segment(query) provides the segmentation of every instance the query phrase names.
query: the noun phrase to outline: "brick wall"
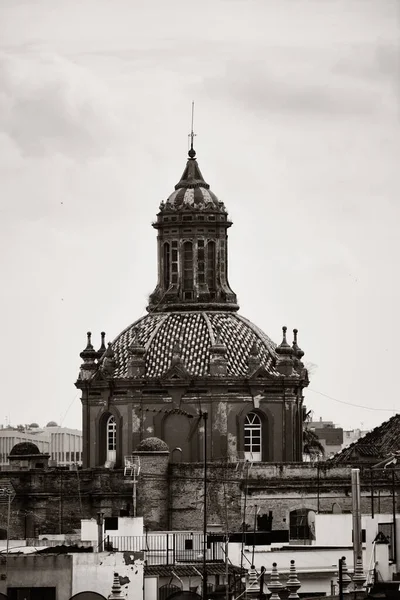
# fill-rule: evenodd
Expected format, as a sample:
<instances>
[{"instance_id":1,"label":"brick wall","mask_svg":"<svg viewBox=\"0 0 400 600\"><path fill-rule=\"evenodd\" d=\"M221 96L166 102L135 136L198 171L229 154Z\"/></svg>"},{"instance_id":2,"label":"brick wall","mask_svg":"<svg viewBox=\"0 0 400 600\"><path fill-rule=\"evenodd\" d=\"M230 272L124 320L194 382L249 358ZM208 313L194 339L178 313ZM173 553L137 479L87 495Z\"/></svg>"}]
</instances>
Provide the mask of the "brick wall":
<instances>
[{"instance_id":1,"label":"brick wall","mask_svg":"<svg viewBox=\"0 0 400 600\"><path fill-rule=\"evenodd\" d=\"M223 529L239 530L242 523L246 489L246 522L252 526L256 504L260 514L273 513L273 529L284 529L288 527L290 511L303 507L330 513L335 503L344 511L351 510L351 467L330 468L324 464L318 468L308 464L257 464L250 468L232 463L210 463L208 469L207 501L208 523L221 525ZM121 510L129 508L132 515L132 483L127 483L122 470L88 469L76 472L59 470L20 472L0 472L0 483L4 477L12 481L16 494L11 506L11 538L18 539L49 533L73 533L80 525L80 519L96 517L98 511L108 516L118 516ZM137 489L137 514L144 517L145 526L150 530L201 530L203 525L204 473L202 463L168 463L168 452L140 452L141 468ZM374 489L374 511L392 513L392 489L391 474L386 471L375 474ZM361 471L362 491L362 510L364 514L371 514L371 497L369 471L365 469ZM0 505L0 530L4 537L7 527L7 503Z\"/></svg>"},{"instance_id":2,"label":"brick wall","mask_svg":"<svg viewBox=\"0 0 400 600\"><path fill-rule=\"evenodd\" d=\"M229 464L212 464L208 467L209 475L207 498L208 524L220 524L225 529L228 522L228 530L240 530L243 520L246 486L246 522L252 529L256 504L260 515L272 512L274 529L287 529L289 525L289 515L292 510L307 508L321 512L331 512L335 503L344 512L351 510L351 467L330 468L326 465L315 466L307 464L254 464L251 468ZM171 529L201 529L203 520L203 464L170 464ZM392 486L389 473L375 474L374 489L374 512L392 513ZM371 490L368 470L361 473L362 489L362 513L371 514Z\"/></svg>"}]
</instances>

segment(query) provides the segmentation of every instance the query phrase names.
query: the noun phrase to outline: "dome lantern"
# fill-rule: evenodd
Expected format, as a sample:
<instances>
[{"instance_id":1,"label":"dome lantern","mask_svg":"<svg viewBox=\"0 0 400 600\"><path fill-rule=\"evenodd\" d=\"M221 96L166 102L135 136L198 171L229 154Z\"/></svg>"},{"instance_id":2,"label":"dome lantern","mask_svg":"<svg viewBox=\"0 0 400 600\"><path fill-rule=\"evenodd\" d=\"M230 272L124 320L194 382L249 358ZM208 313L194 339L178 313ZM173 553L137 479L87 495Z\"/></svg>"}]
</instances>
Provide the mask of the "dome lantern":
<instances>
[{"instance_id":1,"label":"dome lantern","mask_svg":"<svg viewBox=\"0 0 400 600\"><path fill-rule=\"evenodd\" d=\"M153 225L158 231L158 280L156 288L150 296L147 311L152 312L160 312L182 310L219 310L238 311L236 295L229 286L227 270L228 247L227 230L232 224L229 220L225 206L210 189L200 170L193 145L193 130L191 136L191 145L185 169L172 194L161 205L156 221Z\"/></svg>"}]
</instances>

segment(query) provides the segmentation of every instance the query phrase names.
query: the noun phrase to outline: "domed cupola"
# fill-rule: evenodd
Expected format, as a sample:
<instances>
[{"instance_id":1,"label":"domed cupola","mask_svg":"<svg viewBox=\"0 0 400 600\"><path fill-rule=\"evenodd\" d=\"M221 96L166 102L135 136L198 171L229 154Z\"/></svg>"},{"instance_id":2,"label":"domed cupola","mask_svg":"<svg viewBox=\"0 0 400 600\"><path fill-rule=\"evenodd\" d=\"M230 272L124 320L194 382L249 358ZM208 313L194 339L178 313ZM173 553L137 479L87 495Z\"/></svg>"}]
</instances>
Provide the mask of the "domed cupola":
<instances>
[{"instance_id":1,"label":"domed cupola","mask_svg":"<svg viewBox=\"0 0 400 600\"><path fill-rule=\"evenodd\" d=\"M171 213L182 210L187 211L208 211L212 213L218 212L226 215L227 213L224 205L210 189L209 184L205 182L196 159L196 152L192 148L189 152L189 158L185 169L180 180L175 186L175 191L168 197L166 201L161 203L160 210L162 214Z\"/></svg>"},{"instance_id":2,"label":"domed cupola","mask_svg":"<svg viewBox=\"0 0 400 600\"><path fill-rule=\"evenodd\" d=\"M153 225L158 231L158 282L155 290L150 296L147 311L156 312L191 310L221 310L238 311L237 299L228 282L227 271L227 230L231 225L224 205L210 189L209 185L204 179L197 162L192 133L192 142L186 167L172 194L161 205L156 221Z\"/></svg>"}]
</instances>

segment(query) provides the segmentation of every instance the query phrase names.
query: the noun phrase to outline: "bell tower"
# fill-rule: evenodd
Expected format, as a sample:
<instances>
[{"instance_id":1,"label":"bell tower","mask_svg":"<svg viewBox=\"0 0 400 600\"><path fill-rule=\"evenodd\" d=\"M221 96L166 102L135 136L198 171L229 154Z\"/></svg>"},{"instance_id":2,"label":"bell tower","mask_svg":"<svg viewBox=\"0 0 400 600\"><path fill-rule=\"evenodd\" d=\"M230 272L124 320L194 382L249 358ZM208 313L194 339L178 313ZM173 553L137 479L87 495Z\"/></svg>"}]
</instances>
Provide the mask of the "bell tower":
<instances>
[{"instance_id":1,"label":"bell tower","mask_svg":"<svg viewBox=\"0 0 400 600\"><path fill-rule=\"evenodd\" d=\"M157 219L153 226L158 230L158 282L154 291L150 296L147 309L150 313L189 310L213 310L238 311L236 294L229 287L227 271L227 230L232 224L229 220L224 204L220 202L204 179L200 170L193 145L193 129L191 130L191 144L185 169L173 192L166 201L161 203Z\"/></svg>"}]
</instances>

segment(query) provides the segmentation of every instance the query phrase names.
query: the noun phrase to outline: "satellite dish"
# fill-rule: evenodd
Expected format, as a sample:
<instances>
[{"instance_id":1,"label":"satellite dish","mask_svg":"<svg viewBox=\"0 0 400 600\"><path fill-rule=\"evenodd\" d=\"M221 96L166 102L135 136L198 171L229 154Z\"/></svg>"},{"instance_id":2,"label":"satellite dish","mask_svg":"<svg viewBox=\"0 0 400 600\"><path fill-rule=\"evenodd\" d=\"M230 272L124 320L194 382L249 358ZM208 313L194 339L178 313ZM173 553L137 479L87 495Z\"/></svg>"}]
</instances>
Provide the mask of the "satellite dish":
<instances>
[{"instance_id":1,"label":"satellite dish","mask_svg":"<svg viewBox=\"0 0 400 600\"><path fill-rule=\"evenodd\" d=\"M308 510L307 521L308 525L310 526L315 525L315 519L316 515L315 511L311 510L309 512Z\"/></svg>"},{"instance_id":2,"label":"satellite dish","mask_svg":"<svg viewBox=\"0 0 400 600\"><path fill-rule=\"evenodd\" d=\"M316 540L315 523L315 519L316 515L315 511L311 510L310 510L307 515L307 520L312 539Z\"/></svg>"}]
</instances>

